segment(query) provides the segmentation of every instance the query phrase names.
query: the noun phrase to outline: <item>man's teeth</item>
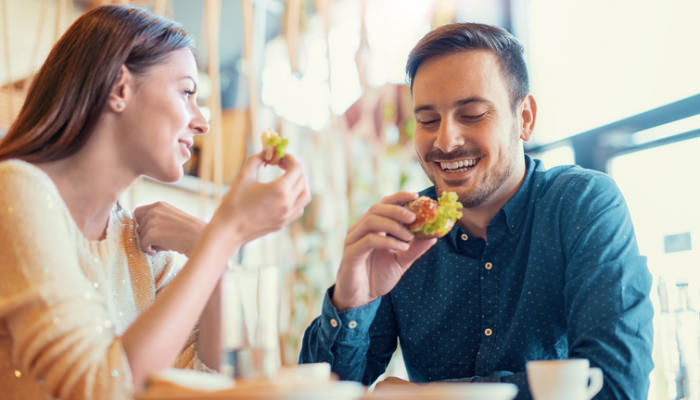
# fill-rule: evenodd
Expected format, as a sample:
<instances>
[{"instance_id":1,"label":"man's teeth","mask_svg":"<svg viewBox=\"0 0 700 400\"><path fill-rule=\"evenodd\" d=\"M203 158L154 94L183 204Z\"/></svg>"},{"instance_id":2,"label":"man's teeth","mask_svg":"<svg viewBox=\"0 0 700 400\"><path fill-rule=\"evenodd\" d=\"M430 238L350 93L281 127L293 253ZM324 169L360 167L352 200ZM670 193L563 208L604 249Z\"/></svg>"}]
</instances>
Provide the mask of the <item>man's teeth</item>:
<instances>
[{"instance_id":1,"label":"man's teeth","mask_svg":"<svg viewBox=\"0 0 700 400\"><path fill-rule=\"evenodd\" d=\"M466 160L448 161L450 162L444 161L440 161L440 165L443 170L451 170L458 169L466 167L471 167L475 165L477 161L476 159L464 159Z\"/></svg>"}]
</instances>

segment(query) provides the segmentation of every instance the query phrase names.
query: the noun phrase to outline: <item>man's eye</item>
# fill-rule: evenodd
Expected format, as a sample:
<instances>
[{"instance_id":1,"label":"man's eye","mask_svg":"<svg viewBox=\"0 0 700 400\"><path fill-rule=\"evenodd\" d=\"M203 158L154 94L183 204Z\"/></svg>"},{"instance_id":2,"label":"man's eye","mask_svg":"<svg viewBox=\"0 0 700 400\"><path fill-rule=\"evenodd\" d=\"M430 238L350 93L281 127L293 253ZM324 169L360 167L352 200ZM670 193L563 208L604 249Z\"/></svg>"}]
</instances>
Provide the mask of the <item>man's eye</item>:
<instances>
[{"instance_id":1,"label":"man's eye","mask_svg":"<svg viewBox=\"0 0 700 400\"><path fill-rule=\"evenodd\" d=\"M432 119L434 120L418 120L418 123L422 125L432 125L437 123L439 121L436 119Z\"/></svg>"},{"instance_id":2,"label":"man's eye","mask_svg":"<svg viewBox=\"0 0 700 400\"><path fill-rule=\"evenodd\" d=\"M486 113L484 112L485 113L477 114L463 114L461 117L462 119L470 121L474 121L479 119L483 117Z\"/></svg>"}]
</instances>

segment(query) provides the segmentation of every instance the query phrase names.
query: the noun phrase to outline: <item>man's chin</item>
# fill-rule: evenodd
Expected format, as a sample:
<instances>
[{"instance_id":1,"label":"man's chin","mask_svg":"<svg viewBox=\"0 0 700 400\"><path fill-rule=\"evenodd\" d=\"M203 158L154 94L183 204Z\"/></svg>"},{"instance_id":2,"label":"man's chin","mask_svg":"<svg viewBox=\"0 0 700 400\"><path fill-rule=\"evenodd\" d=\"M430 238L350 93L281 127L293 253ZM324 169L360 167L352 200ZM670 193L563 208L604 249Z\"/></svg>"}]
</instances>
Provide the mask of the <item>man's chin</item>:
<instances>
[{"instance_id":1,"label":"man's chin","mask_svg":"<svg viewBox=\"0 0 700 400\"><path fill-rule=\"evenodd\" d=\"M464 209L477 207L485 201L484 196L478 193L476 189L466 189L458 185L447 185L443 183L435 185L438 197L444 192L454 192L457 194L459 202L462 203Z\"/></svg>"}]
</instances>

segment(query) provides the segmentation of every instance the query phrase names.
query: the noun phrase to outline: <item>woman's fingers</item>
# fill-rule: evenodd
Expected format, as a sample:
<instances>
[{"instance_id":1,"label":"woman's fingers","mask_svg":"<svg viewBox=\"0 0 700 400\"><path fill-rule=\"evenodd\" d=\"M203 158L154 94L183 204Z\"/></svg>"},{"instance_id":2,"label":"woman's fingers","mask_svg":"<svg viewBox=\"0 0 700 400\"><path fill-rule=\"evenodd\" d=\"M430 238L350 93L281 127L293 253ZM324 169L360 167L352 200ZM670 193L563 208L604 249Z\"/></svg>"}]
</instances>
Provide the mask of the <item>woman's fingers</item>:
<instances>
[{"instance_id":1,"label":"woman's fingers","mask_svg":"<svg viewBox=\"0 0 700 400\"><path fill-rule=\"evenodd\" d=\"M285 171L280 177L272 182L277 185L284 191L288 191L295 187L299 179L306 179L302 166L294 157L288 154L284 158L285 162L279 166Z\"/></svg>"},{"instance_id":2,"label":"woman's fingers","mask_svg":"<svg viewBox=\"0 0 700 400\"><path fill-rule=\"evenodd\" d=\"M265 162L261 153L257 153L249 156L245 159L243 163L239 172L239 177L247 179L255 179L258 170Z\"/></svg>"},{"instance_id":3,"label":"woman's fingers","mask_svg":"<svg viewBox=\"0 0 700 400\"><path fill-rule=\"evenodd\" d=\"M162 205L162 202L155 202L149 204L137 207L133 212L134 218L137 224L141 224L144 218L150 215L152 210Z\"/></svg>"}]
</instances>

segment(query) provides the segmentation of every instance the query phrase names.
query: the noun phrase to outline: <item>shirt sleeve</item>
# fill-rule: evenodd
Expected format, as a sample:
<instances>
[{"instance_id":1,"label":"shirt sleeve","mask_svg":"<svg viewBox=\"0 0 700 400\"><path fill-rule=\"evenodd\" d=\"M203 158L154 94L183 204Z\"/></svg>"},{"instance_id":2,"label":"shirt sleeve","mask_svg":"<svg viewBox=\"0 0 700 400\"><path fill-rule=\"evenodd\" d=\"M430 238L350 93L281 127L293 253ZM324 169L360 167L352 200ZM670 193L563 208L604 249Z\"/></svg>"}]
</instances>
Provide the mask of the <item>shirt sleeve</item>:
<instances>
[{"instance_id":1,"label":"shirt sleeve","mask_svg":"<svg viewBox=\"0 0 700 400\"><path fill-rule=\"evenodd\" d=\"M390 310L390 300L387 295L364 306L339 312L332 303L331 299L334 287L330 287L324 298L321 315L312 322L305 332L299 363L326 362L331 363L331 370L338 375L340 379L357 381L367 385L371 384L386 368L396 347L397 342L395 329L378 329L374 322L378 313L385 313Z\"/></svg>"},{"instance_id":2,"label":"shirt sleeve","mask_svg":"<svg viewBox=\"0 0 700 400\"><path fill-rule=\"evenodd\" d=\"M601 368L604 374L604 386L597 399L647 398L649 383L649 374L654 365L651 358L653 333L652 327L653 309L649 296L651 285L651 277L644 257L640 256L630 216L622 195L612 179L600 173L588 180L580 179L572 181L569 189L579 207L567 207L562 211L563 241L567 260L565 274L564 298L568 331L569 358L588 358L592 366Z\"/></svg>"},{"instance_id":3,"label":"shirt sleeve","mask_svg":"<svg viewBox=\"0 0 700 400\"><path fill-rule=\"evenodd\" d=\"M69 228L68 215L54 189L41 178L7 165L0 166L0 277L0 320L5 324L12 339L12 362L23 374L43 383L43 387L54 397L62 399L98 399L131 398L133 393L131 373L120 338L116 336L103 301L99 294L81 271L76 246L76 233Z\"/></svg>"}]
</instances>

